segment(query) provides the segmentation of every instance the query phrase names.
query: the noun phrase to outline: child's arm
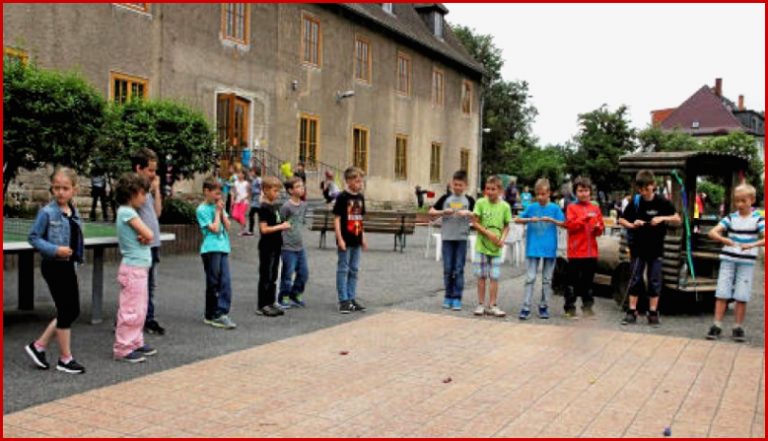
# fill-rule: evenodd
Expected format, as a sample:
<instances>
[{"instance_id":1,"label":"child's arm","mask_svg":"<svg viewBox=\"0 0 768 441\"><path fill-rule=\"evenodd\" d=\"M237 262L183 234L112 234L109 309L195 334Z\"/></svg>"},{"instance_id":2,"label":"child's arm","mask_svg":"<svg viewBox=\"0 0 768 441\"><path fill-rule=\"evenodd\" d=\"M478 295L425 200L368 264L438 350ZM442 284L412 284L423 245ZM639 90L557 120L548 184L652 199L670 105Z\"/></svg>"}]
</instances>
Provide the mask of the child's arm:
<instances>
[{"instance_id":1,"label":"child's arm","mask_svg":"<svg viewBox=\"0 0 768 441\"><path fill-rule=\"evenodd\" d=\"M221 224L222 224L226 231L229 231L231 226L230 218L229 217L226 213L223 208L222 209L219 214L221 220Z\"/></svg>"},{"instance_id":2,"label":"child's arm","mask_svg":"<svg viewBox=\"0 0 768 441\"><path fill-rule=\"evenodd\" d=\"M598 208L597 212L597 216L593 230L593 233L595 237L602 235L605 229L605 226L602 214L600 210Z\"/></svg>"},{"instance_id":3,"label":"child's arm","mask_svg":"<svg viewBox=\"0 0 768 441\"><path fill-rule=\"evenodd\" d=\"M747 250L753 248L760 247L764 247L765 245L765 239L764 232L761 232L761 239L757 241L751 243L743 244L741 247L742 250Z\"/></svg>"},{"instance_id":4,"label":"child's arm","mask_svg":"<svg viewBox=\"0 0 768 441\"><path fill-rule=\"evenodd\" d=\"M681 219L678 213L674 213L673 215L665 216L657 216L653 218L650 222L652 226L655 226L665 222L670 225L675 226L679 226L681 222Z\"/></svg>"},{"instance_id":5,"label":"child's arm","mask_svg":"<svg viewBox=\"0 0 768 441\"><path fill-rule=\"evenodd\" d=\"M340 216L336 215L334 218L334 229L337 242L338 246L341 251L346 251L346 245L341 233Z\"/></svg>"},{"instance_id":6,"label":"child's arm","mask_svg":"<svg viewBox=\"0 0 768 441\"><path fill-rule=\"evenodd\" d=\"M506 224L506 225L503 230L501 236L496 244L497 246L502 247L510 231L510 224Z\"/></svg>"},{"instance_id":7,"label":"child's arm","mask_svg":"<svg viewBox=\"0 0 768 441\"><path fill-rule=\"evenodd\" d=\"M584 229L586 219L578 216L575 212L575 204L568 205L565 225L566 229L570 232L575 232Z\"/></svg>"},{"instance_id":8,"label":"child's arm","mask_svg":"<svg viewBox=\"0 0 768 441\"><path fill-rule=\"evenodd\" d=\"M280 224L272 226L268 226L267 221L263 222L259 222L259 229L261 234L270 234L290 229L291 227L290 223L286 221Z\"/></svg>"},{"instance_id":9,"label":"child's arm","mask_svg":"<svg viewBox=\"0 0 768 441\"><path fill-rule=\"evenodd\" d=\"M721 223L719 223L709 231L708 236L711 239L727 246L734 246L736 245L734 241L721 235L724 230L725 230L725 226Z\"/></svg>"},{"instance_id":10,"label":"child's arm","mask_svg":"<svg viewBox=\"0 0 768 441\"><path fill-rule=\"evenodd\" d=\"M41 209L38 214L28 236L28 242L45 257L50 258L56 258L54 257L64 258L69 257L73 251L67 246L58 246L44 238L47 228L49 220L45 211Z\"/></svg>"},{"instance_id":11,"label":"child's arm","mask_svg":"<svg viewBox=\"0 0 768 441\"><path fill-rule=\"evenodd\" d=\"M139 216L136 216L128 221L128 225L132 227L139 237L139 241L143 244L147 244L151 242L154 237L151 229L143 222Z\"/></svg>"}]
</instances>

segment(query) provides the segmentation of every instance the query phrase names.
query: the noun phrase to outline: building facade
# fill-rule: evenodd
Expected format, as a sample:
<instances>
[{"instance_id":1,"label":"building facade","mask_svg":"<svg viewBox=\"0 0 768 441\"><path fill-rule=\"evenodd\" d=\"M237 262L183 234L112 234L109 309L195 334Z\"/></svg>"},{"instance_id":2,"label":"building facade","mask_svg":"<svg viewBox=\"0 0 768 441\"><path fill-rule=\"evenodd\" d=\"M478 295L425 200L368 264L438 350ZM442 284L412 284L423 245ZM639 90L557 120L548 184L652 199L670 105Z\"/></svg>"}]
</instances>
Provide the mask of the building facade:
<instances>
[{"instance_id":1,"label":"building facade","mask_svg":"<svg viewBox=\"0 0 768 441\"><path fill-rule=\"evenodd\" d=\"M135 96L179 101L201 110L215 127L219 138L234 153L243 149L262 149L280 160L306 162L309 176L326 168L341 170L354 163L367 171L367 197L382 201L412 201L414 185L441 191L455 170L467 169L472 184L476 178L480 130L480 87L483 68L466 52L443 19L448 10L440 4L176 4L115 3L109 4L9 4L4 7L4 45L7 54L26 57L44 68L78 71L111 101L118 103Z\"/></svg>"}]
</instances>

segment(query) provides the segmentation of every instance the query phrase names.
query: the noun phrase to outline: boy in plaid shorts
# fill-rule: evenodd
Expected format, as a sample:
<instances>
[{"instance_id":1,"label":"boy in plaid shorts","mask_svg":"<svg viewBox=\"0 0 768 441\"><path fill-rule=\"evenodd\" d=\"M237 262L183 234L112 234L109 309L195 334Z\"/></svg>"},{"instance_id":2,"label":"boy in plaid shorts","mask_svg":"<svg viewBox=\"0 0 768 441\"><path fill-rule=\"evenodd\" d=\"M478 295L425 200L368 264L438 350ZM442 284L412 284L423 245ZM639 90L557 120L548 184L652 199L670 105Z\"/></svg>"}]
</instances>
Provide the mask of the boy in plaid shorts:
<instances>
[{"instance_id":1,"label":"boy in plaid shorts","mask_svg":"<svg viewBox=\"0 0 768 441\"><path fill-rule=\"evenodd\" d=\"M475 316L487 314L502 318L507 314L497 306L498 285L502 248L509 231L509 225L512 219L510 205L499 198L502 192L502 180L496 176L491 176L486 180L485 189L485 197L479 199L475 205L473 212L473 225L478 233L475 250L474 272L478 279L478 304L474 312ZM486 306L485 299L485 293L486 279L490 279L490 302Z\"/></svg>"}]
</instances>

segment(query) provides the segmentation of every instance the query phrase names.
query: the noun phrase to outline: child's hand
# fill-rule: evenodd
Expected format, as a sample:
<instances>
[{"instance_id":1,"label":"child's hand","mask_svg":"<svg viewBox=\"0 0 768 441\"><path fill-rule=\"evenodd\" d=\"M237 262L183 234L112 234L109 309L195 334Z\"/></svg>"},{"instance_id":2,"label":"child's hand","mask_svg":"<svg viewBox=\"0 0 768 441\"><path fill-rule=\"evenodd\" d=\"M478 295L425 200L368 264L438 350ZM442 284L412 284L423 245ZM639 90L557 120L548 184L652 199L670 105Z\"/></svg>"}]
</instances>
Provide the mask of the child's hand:
<instances>
[{"instance_id":1,"label":"child's hand","mask_svg":"<svg viewBox=\"0 0 768 441\"><path fill-rule=\"evenodd\" d=\"M68 258L73 254L73 250L71 248L64 246L59 246L56 251L56 257L63 258Z\"/></svg>"},{"instance_id":2,"label":"child's hand","mask_svg":"<svg viewBox=\"0 0 768 441\"><path fill-rule=\"evenodd\" d=\"M443 215L447 216L451 216L454 214L454 210L450 208L447 208L443 210Z\"/></svg>"},{"instance_id":3,"label":"child's hand","mask_svg":"<svg viewBox=\"0 0 768 441\"><path fill-rule=\"evenodd\" d=\"M140 243L144 245L148 245L151 241L148 238L141 235L138 235L137 238Z\"/></svg>"},{"instance_id":4,"label":"child's hand","mask_svg":"<svg viewBox=\"0 0 768 441\"><path fill-rule=\"evenodd\" d=\"M732 240L728 238L723 238L723 240L722 242L724 245L734 247L738 245ZM743 250L743 247L742 248Z\"/></svg>"},{"instance_id":5,"label":"child's hand","mask_svg":"<svg viewBox=\"0 0 768 441\"><path fill-rule=\"evenodd\" d=\"M646 222L639 219L635 220L632 225L635 227L635 228L644 226L646 223Z\"/></svg>"},{"instance_id":6,"label":"child's hand","mask_svg":"<svg viewBox=\"0 0 768 441\"><path fill-rule=\"evenodd\" d=\"M338 247L340 251L346 251L347 248L346 245L345 241L343 239L338 241Z\"/></svg>"},{"instance_id":7,"label":"child's hand","mask_svg":"<svg viewBox=\"0 0 768 441\"><path fill-rule=\"evenodd\" d=\"M468 210L460 210L459 212L458 210L458 215L463 217L467 217L472 216L472 212Z\"/></svg>"},{"instance_id":8,"label":"child's hand","mask_svg":"<svg viewBox=\"0 0 768 441\"><path fill-rule=\"evenodd\" d=\"M656 226L664 222L664 220L661 216L657 216L652 218L651 222L650 222L652 226Z\"/></svg>"},{"instance_id":9,"label":"child's hand","mask_svg":"<svg viewBox=\"0 0 768 441\"><path fill-rule=\"evenodd\" d=\"M279 225L279 227L280 231L287 230L291 229L292 227L291 223L287 221Z\"/></svg>"},{"instance_id":10,"label":"child's hand","mask_svg":"<svg viewBox=\"0 0 768 441\"><path fill-rule=\"evenodd\" d=\"M754 243L750 243L746 244L742 244L739 246L741 250L745 251L755 247L757 245Z\"/></svg>"},{"instance_id":11,"label":"child's hand","mask_svg":"<svg viewBox=\"0 0 768 441\"><path fill-rule=\"evenodd\" d=\"M223 199L219 199L216 203L216 210L219 212L223 212L223 211L225 207L225 202Z\"/></svg>"},{"instance_id":12,"label":"child's hand","mask_svg":"<svg viewBox=\"0 0 768 441\"><path fill-rule=\"evenodd\" d=\"M368 249L368 245L367 238L364 236L363 235L362 242L362 249L365 251L369 250Z\"/></svg>"},{"instance_id":13,"label":"child's hand","mask_svg":"<svg viewBox=\"0 0 768 441\"><path fill-rule=\"evenodd\" d=\"M529 222L533 223L545 221L545 218L535 217L531 217L530 219L529 217Z\"/></svg>"}]
</instances>

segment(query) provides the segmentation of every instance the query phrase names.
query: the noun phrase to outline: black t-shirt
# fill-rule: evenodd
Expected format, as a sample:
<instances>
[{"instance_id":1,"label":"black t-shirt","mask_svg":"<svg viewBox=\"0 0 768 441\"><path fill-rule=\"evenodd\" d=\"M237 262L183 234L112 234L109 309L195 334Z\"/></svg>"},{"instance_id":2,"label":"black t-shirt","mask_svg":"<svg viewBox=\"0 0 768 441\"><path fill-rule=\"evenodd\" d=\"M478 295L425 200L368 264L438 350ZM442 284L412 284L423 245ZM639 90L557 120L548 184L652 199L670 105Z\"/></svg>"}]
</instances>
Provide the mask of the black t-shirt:
<instances>
[{"instance_id":1,"label":"black t-shirt","mask_svg":"<svg viewBox=\"0 0 768 441\"><path fill-rule=\"evenodd\" d=\"M340 217L340 225L342 237L347 246L359 246L362 244L363 230L363 218L366 213L364 196L361 194L354 194L344 191L337 196L333 211L334 215Z\"/></svg>"},{"instance_id":2,"label":"black t-shirt","mask_svg":"<svg viewBox=\"0 0 768 441\"><path fill-rule=\"evenodd\" d=\"M265 202L261 204L258 210L259 222L266 222L268 226L272 227L283 223L283 220L280 215L278 205L273 205ZM261 234L259 242L259 249L270 250L280 250L282 246L282 232L279 231L267 234Z\"/></svg>"},{"instance_id":3,"label":"black t-shirt","mask_svg":"<svg viewBox=\"0 0 768 441\"><path fill-rule=\"evenodd\" d=\"M664 239L667 229L666 223L662 223L656 226L650 226L651 219L657 216L667 216L675 214L675 210L672 204L661 196L656 193L651 201L647 201L640 197L636 208L635 204L635 196L627 206L621 217L631 223L638 219L647 222L646 225L630 230L632 238L630 245L632 255L645 258L657 258L663 256L663 251Z\"/></svg>"},{"instance_id":4,"label":"black t-shirt","mask_svg":"<svg viewBox=\"0 0 768 441\"><path fill-rule=\"evenodd\" d=\"M70 229L70 236L69 247L73 252L69 260L72 261L80 261L82 257L77 255L78 250L78 246L81 240L80 235L80 228L75 220L73 215L67 216L64 217L68 220Z\"/></svg>"}]
</instances>

